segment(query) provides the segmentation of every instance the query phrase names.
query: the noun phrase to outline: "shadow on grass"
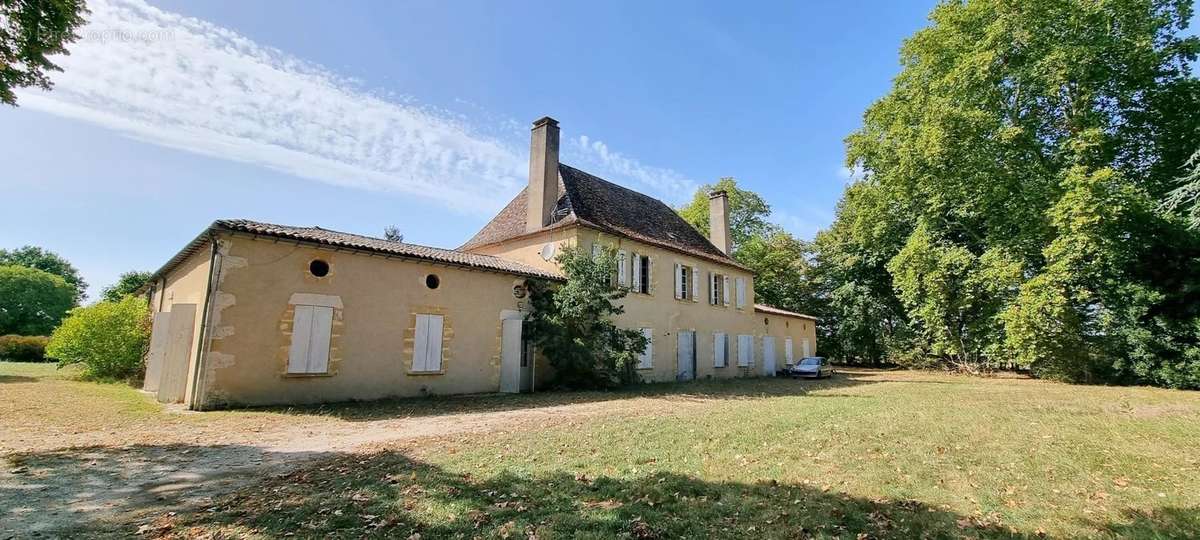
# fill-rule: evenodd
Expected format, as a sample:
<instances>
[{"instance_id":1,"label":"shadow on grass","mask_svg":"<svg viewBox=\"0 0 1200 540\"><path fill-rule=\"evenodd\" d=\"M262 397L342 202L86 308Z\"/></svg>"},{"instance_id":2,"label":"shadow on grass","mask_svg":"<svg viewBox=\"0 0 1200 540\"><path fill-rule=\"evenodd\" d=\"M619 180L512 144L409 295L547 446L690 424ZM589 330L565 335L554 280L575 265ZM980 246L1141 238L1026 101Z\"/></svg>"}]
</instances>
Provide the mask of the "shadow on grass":
<instances>
[{"instance_id":1,"label":"shadow on grass","mask_svg":"<svg viewBox=\"0 0 1200 540\"><path fill-rule=\"evenodd\" d=\"M38 378L26 376L16 375L0 375L0 384L7 383L28 383L37 382Z\"/></svg>"},{"instance_id":2,"label":"shadow on grass","mask_svg":"<svg viewBox=\"0 0 1200 540\"><path fill-rule=\"evenodd\" d=\"M38 534L54 536L74 534L89 538L97 524L119 518L133 519L150 512L162 512L211 503L211 498L229 491L281 466L333 455L326 453L268 453L254 446L173 444L169 445L138 445L126 447L83 447L43 452L8 454L0 460L0 538L22 538Z\"/></svg>"},{"instance_id":3,"label":"shadow on grass","mask_svg":"<svg viewBox=\"0 0 1200 540\"><path fill-rule=\"evenodd\" d=\"M542 391L529 394L488 394L388 399L383 400L283 407L264 407L251 409L288 414L332 416L345 421L369 421L398 418L421 417L531 409L640 398L644 397L680 401L756 399L806 395L814 391L842 388L878 382L856 373L839 373L830 378L821 380L796 380L788 378L715 379L680 383L660 383L644 384L611 391Z\"/></svg>"},{"instance_id":4,"label":"shadow on grass","mask_svg":"<svg viewBox=\"0 0 1200 540\"><path fill-rule=\"evenodd\" d=\"M508 472L482 477L448 471L438 466L413 460L401 452L390 451L367 455L345 455L322 461L288 475L255 484L214 504L217 510L158 520L149 526L150 532L163 537L238 536L337 538L381 537L414 538L788 538L820 537L901 538L967 536L998 538L1026 538L986 518L959 515L913 501L869 500L852 497L812 486L759 483L712 482L674 473L650 473L629 478L602 476L593 478L561 471L530 475Z\"/></svg>"}]
</instances>

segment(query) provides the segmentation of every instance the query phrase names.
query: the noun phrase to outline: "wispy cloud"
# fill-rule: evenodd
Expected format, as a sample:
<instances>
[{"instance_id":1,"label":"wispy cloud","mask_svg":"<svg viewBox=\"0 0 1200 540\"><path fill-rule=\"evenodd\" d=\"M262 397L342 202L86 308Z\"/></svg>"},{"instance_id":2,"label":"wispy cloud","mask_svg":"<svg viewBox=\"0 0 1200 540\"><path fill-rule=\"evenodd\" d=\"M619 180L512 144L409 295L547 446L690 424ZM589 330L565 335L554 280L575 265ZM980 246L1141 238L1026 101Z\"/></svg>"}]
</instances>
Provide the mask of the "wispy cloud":
<instances>
[{"instance_id":1,"label":"wispy cloud","mask_svg":"<svg viewBox=\"0 0 1200 540\"><path fill-rule=\"evenodd\" d=\"M633 188L659 197L676 204L684 202L694 194L699 184L674 170L646 165L637 160L610 149L604 142L591 139L584 134L570 139L564 149L565 159L574 159L582 167L602 176L616 176L631 180L636 184Z\"/></svg>"},{"instance_id":2,"label":"wispy cloud","mask_svg":"<svg viewBox=\"0 0 1200 540\"><path fill-rule=\"evenodd\" d=\"M842 166L837 169L837 176L846 184L851 184L865 177L865 170L861 163L857 163L852 167Z\"/></svg>"},{"instance_id":3,"label":"wispy cloud","mask_svg":"<svg viewBox=\"0 0 1200 540\"><path fill-rule=\"evenodd\" d=\"M470 212L491 210L523 184L527 166L524 154L502 139L480 133L457 116L420 106L409 98L382 97L307 61L259 44L232 31L201 20L159 10L139 0L91 0L89 23L81 32L83 37L60 62L65 71L54 76L56 86L53 92L26 91L18 96L22 106L101 125L152 143L259 165L301 177L338 185L409 193L433 199L447 206Z\"/></svg>"}]
</instances>

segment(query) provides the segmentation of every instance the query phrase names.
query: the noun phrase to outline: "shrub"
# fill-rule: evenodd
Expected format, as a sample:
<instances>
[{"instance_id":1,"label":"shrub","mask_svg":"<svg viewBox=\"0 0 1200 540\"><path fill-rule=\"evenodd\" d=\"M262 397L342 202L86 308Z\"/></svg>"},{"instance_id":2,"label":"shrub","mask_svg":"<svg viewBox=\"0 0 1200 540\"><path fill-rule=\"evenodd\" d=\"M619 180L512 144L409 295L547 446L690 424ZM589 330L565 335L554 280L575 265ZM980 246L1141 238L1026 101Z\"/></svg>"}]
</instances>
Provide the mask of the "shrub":
<instances>
[{"instance_id":1,"label":"shrub","mask_svg":"<svg viewBox=\"0 0 1200 540\"><path fill-rule=\"evenodd\" d=\"M28 267L11 265L0 265L0 334L39 335L46 335L57 326L67 312L75 303L76 290L62 278L44 271Z\"/></svg>"},{"instance_id":2,"label":"shrub","mask_svg":"<svg viewBox=\"0 0 1200 540\"><path fill-rule=\"evenodd\" d=\"M49 338L44 336L34 336L4 335L0 338L0 360L19 362L46 362L45 349Z\"/></svg>"},{"instance_id":3,"label":"shrub","mask_svg":"<svg viewBox=\"0 0 1200 540\"><path fill-rule=\"evenodd\" d=\"M46 351L47 356L59 361L60 365L79 363L85 365L85 376L93 378L109 378L118 379L132 377L141 371L144 352L148 342L150 330L148 306L145 299L129 296L118 302L101 302L94 305L75 309L51 335Z\"/></svg>"}]
</instances>

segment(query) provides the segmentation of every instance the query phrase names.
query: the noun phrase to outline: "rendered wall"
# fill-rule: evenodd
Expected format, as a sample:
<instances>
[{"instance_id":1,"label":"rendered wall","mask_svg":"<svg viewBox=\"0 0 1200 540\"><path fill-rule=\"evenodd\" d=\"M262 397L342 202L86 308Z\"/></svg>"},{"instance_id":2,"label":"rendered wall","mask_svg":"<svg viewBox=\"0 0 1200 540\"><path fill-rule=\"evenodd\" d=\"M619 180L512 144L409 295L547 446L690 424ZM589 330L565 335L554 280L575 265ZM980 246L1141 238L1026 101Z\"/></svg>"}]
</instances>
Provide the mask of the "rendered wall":
<instances>
[{"instance_id":1,"label":"rendered wall","mask_svg":"<svg viewBox=\"0 0 1200 540\"><path fill-rule=\"evenodd\" d=\"M237 235L223 239L212 339L203 369L205 406L324 402L433 394L496 392L499 386L501 311L523 308L513 294L513 284L524 280L516 276L451 267ZM295 376L286 372L295 303L327 300L335 307L328 374ZM432 313L445 315L442 372L435 374L410 373L416 313ZM307 268L313 259L325 260L331 268L324 278L312 277ZM437 274L440 284L436 290L426 287L426 275Z\"/></svg>"},{"instance_id":2,"label":"rendered wall","mask_svg":"<svg viewBox=\"0 0 1200 540\"><path fill-rule=\"evenodd\" d=\"M196 309L192 339L192 344L188 353L188 374L194 371L196 359L196 348L199 344L202 322L202 311L206 300L211 256L211 246L207 243L182 262L173 270L164 276L162 281L156 283L150 306L153 313L172 311L173 304L196 304ZM189 378L184 395L192 396L193 381ZM190 405L186 396L184 402Z\"/></svg>"}]
</instances>

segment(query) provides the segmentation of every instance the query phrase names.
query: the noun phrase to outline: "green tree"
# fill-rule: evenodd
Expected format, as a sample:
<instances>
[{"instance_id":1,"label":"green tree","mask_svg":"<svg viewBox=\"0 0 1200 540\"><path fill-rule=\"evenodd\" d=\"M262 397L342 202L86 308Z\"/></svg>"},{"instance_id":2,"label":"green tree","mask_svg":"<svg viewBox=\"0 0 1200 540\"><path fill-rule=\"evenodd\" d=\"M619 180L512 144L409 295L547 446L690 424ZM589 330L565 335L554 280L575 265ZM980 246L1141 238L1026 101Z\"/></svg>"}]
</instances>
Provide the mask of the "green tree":
<instances>
[{"instance_id":1,"label":"green tree","mask_svg":"<svg viewBox=\"0 0 1200 540\"><path fill-rule=\"evenodd\" d=\"M8 334L29 335L45 335L55 328L75 303L75 290L60 277L44 271L15 265L2 265L0 269L0 335Z\"/></svg>"},{"instance_id":2,"label":"green tree","mask_svg":"<svg viewBox=\"0 0 1200 540\"><path fill-rule=\"evenodd\" d=\"M732 177L721 178L716 184L707 184L700 187L695 194L692 201L677 210L681 217L707 237L709 233L709 194L718 190L724 190L729 196L729 221L731 238L734 252L744 243L754 236L767 236L774 228L767 220L770 214L770 207L762 197L753 191L741 189Z\"/></svg>"},{"instance_id":3,"label":"green tree","mask_svg":"<svg viewBox=\"0 0 1200 540\"><path fill-rule=\"evenodd\" d=\"M140 372L150 333L149 310L145 299L133 296L127 296L117 302L100 302L93 305L72 310L69 317L51 334L45 355L59 361L60 365L83 364L88 377L106 379L125 379L136 375Z\"/></svg>"},{"instance_id":4,"label":"green tree","mask_svg":"<svg viewBox=\"0 0 1200 540\"><path fill-rule=\"evenodd\" d=\"M152 272L136 271L131 271L120 274L117 282L103 289L101 293L101 299L104 301L115 302L120 300L127 295L131 295L147 283L152 276Z\"/></svg>"},{"instance_id":5,"label":"green tree","mask_svg":"<svg viewBox=\"0 0 1200 540\"><path fill-rule=\"evenodd\" d=\"M533 309L527 320L530 336L555 369L555 385L566 388L609 388L638 381L636 367L639 355L646 349L647 341L640 331L615 327L613 317L623 312L623 307L615 303L625 296L625 291L611 285L616 263L614 253L606 251L596 257L572 247L564 250L556 259L567 278L564 284L533 283L531 301Z\"/></svg>"},{"instance_id":6,"label":"green tree","mask_svg":"<svg viewBox=\"0 0 1200 540\"><path fill-rule=\"evenodd\" d=\"M88 13L83 0L4 0L0 5L0 102L16 106L15 87L35 87L48 90L53 87L47 73L62 70L48 58L60 54L69 54L65 46L79 38L75 31L84 23L84 15Z\"/></svg>"},{"instance_id":7,"label":"green tree","mask_svg":"<svg viewBox=\"0 0 1200 540\"><path fill-rule=\"evenodd\" d=\"M1200 229L1200 189L1200 149L1193 154L1188 163L1191 170L1179 179L1180 186L1169 193L1167 198L1162 205L1162 209L1168 212L1179 211L1183 213L1191 229Z\"/></svg>"},{"instance_id":8,"label":"green tree","mask_svg":"<svg viewBox=\"0 0 1200 540\"><path fill-rule=\"evenodd\" d=\"M1179 384L1200 356L1193 354L1200 281L1196 235L1183 229L1182 222L1145 211L1147 201L1164 200L1200 136L1200 86L1191 72L1200 39L1182 34L1192 14L1191 2L1095 2L1088 0L973 1L940 3L930 15L931 25L906 40L901 49L902 70L889 93L866 111L862 128L847 138L847 164L862 166L863 178L848 188L831 230L817 238L817 259L838 323L858 331L885 331L894 299L900 299L910 331L907 339L854 337L860 342L893 343L913 354L932 354L950 361L1004 354L997 345L1008 344L1024 362L1046 366L1047 358L1087 369L1055 369L1070 379L1083 372L1113 380ZM1062 326L1036 318L1048 315L1061 317ZM886 353L893 358L905 353L893 348ZM1016 275L1017 282L990 282ZM878 320L847 321L865 315Z\"/></svg>"},{"instance_id":9,"label":"green tree","mask_svg":"<svg viewBox=\"0 0 1200 540\"><path fill-rule=\"evenodd\" d=\"M11 250L0 249L0 265L16 265L41 270L61 277L75 289L74 301L78 303L85 299L87 284L82 278L76 268L64 258L55 253L39 247L27 245L17 249Z\"/></svg>"}]
</instances>

